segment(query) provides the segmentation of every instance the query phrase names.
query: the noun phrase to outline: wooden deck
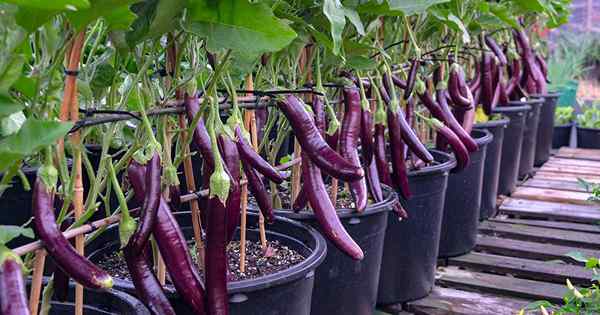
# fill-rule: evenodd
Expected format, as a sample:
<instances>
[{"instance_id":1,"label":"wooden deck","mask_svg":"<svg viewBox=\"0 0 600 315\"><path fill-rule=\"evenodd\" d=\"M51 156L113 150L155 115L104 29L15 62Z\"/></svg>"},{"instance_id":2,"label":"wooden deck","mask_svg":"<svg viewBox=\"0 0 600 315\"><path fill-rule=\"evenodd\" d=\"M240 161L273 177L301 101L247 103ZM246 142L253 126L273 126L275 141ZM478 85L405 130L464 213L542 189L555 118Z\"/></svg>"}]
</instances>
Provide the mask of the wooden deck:
<instances>
[{"instance_id":1,"label":"wooden deck","mask_svg":"<svg viewBox=\"0 0 600 315\"><path fill-rule=\"evenodd\" d=\"M576 286L589 286L592 273L583 263L570 258L570 253L578 252L587 257L600 257L600 205L587 200L589 194L578 183L578 177L600 184L600 150L562 148L529 179L522 183L510 197L502 198L498 216L480 224L477 246L471 253L446 260L438 268L437 286L430 296L418 301L387 307L378 314L425 314L430 315L453 314L516 314L530 303L537 300L546 300L561 304L563 294L567 291L565 283L567 278ZM540 314L537 312L526 312L526 314Z\"/></svg>"}]
</instances>

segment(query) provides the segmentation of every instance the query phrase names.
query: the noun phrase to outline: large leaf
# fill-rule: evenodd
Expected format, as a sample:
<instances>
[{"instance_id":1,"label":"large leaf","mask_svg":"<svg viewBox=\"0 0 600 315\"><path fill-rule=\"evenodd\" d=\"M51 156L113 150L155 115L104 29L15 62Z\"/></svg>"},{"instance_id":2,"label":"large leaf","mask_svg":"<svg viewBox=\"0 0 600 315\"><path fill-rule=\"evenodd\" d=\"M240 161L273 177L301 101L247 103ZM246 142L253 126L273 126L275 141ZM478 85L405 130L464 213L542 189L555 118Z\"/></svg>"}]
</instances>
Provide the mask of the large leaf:
<instances>
[{"instance_id":1,"label":"large leaf","mask_svg":"<svg viewBox=\"0 0 600 315\"><path fill-rule=\"evenodd\" d=\"M5 0L5 2L16 4L20 6L38 9L53 10L70 10L75 11L79 9L85 9L90 7L90 4L88 0Z\"/></svg>"},{"instance_id":2,"label":"large leaf","mask_svg":"<svg viewBox=\"0 0 600 315\"><path fill-rule=\"evenodd\" d=\"M99 18L104 18L110 29L128 29L129 27L136 17L129 9L129 5L137 1L138 0L93 0L90 7L84 10L80 10L76 12L68 12L67 15L69 20L76 29L80 30L87 25Z\"/></svg>"},{"instance_id":3,"label":"large leaf","mask_svg":"<svg viewBox=\"0 0 600 315\"><path fill-rule=\"evenodd\" d=\"M0 225L0 244L5 244L17 237L22 236L32 239L34 238L34 233L32 229L14 225Z\"/></svg>"},{"instance_id":4,"label":"large leaf","mask_svg":"<svg viewBox=\"0 0 600 315\"><path fill-rule=\"evenodd\" d=\"M16 103L7 96L3 95L0 94L0 118L2 118L10 115L23 109L22 105Z\"/></svg>"},{"instance_id":5,"label":"large leaf","mask_svg":"<svg viewBox=\"0 0 600 315\"><path fill-rule=\"evenodd\" d=\"M470 36L468 31L461 20L456 16L453 14L449 14L447 17L448 22L449 22L462 33L462 40L464 44L466 44L470 42Z\"/></svg>"},{"instance_id":6,"label":"large leaf","mask_svg":"<svg viewBox=\"0 0 600 315\"><path fill-rule=\"evenodd\" d=\"M543 12L545 9L545 7L541 0L513 0L517 5L526 10L534 12Z\"/></svg>"},{"instance_id":7,"label":"large leaf","mask_svg":"<svg viewBox=\"0 0 600 315\"><path fill-rule=\"evenodd\" d=\"M132 25L132 29L127 35L128 41L135 43L147 38L159 36L174 29L179 21L177 17L185 7L187 0L150 0L137 3L132 6L131 10L138 16Z\"/></svg>"},{"instance_id":8,"label":"large leaf","mask_svg":"<svg viewBox=\"0 0 600 315\"><path fill-rule=\"evenodd\" d=\"M21 154L26 156L34 153L45 146L54 144L58 139L64 137L74 124L70 123L63 123L55 121L47 121L30 118L23 125L18 132L0 141L0 147L8 151Z\"/></svg>"},{"instance_id":9,"label":"large leaf","mask_svg":"<svg viewBox=\"0 0 600 315\"><path fill-rule=\"evenodd\" d=\"M409 15L418 14L425 12L430 6L441 3L449 2L451 0L389 0L389 6L390 10L402 11L405 15Z\"/></svg>"},{"instance_id":10,"label":"large leaf","mask_svg":"<svg viewBox=\"0 0 600 315\"><path fill-rule=\"evenodd\" d=\"M330 23L331 36L333 40L333 54L339 54L341 46L342 39L342 35L345 25L346 20L343 6L339 0L324 0L323 5L323 12L325 16L326 16Z\"/></svg>"},{"instance_id":11,"label":"large leaf","mask_svg":"<svg viewBox=\"0 0 600 315\"><path fill-rule=\"evenodd\" d=\"M213 51L222 48L251 53L259 53L280 50L289 44L296 36L295 32L281 20L275 17L271 9L263 3L251 3L246 0L199 0L191 3L189 9L189 19L188 30L206 38L208 48Z\"/></svg>"},{"instance_id":12,"label":"large leaf","mask_svg":"<svg viewBox=\"0 0 600 315\"><path fill-rule=\"evenodd\" d=\"M33 32L39 27L49 21L54 16L63 11L58 10L38 9L30 8L26 7L20 7L16 13L15 17L17 24L24 28L28 32Z\"/></svg>"},{"instance_id":13,"label":"large leaf","mask_svg":"<svg viewBox=\"0 0 600 315\"><path fill-rule=\"evenodd\" d=\"M25 62L25 58L21 54L17 54L12 56L9 62L0 74L0 93L6 94L15 81L16 82L21 75L23 66Z\"/></svg>"}]
</instances>

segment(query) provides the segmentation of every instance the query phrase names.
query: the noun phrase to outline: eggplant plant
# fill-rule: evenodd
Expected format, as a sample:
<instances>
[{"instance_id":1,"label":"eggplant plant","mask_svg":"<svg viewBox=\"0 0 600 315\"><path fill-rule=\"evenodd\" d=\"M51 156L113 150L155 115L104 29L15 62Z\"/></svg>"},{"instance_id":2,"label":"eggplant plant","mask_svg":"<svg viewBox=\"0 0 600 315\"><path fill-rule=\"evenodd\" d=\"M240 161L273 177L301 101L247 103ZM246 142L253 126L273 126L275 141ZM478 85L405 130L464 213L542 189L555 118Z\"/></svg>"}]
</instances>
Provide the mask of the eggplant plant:
<instances>
[{"instance_id":1,"label":"eggplant plant","mask_svg":"<svg viewBox=\"0 0 600 315\"><path fill-rule=\"evenodd\" d=\"M366 254L343 227L337 212L338 181L347 182L352 207L359 213L384 199L382 182L400 192L404 199L411 199L407 173L436 163L429 147L455 153L459 169L468 166L470 153L479 149L469 134L479 107L487 114L511 100L547 92L547 67L538 48L534 27L556 27L567 21L569 0L500 1L468 0L393 1L165 0L78 0L32 1L9 0L0 3L0 145L0 197L10 186L19 184L31 191L33 225L39 242L12 249L7 239L0 250L0 288L3 314L36 314L40 296L28 296L35 308L28 309L21 275L31 270L33 293L41 290L45 251L60 267L44 290L41 306L47 312L53 297L63 296L65 275L77 282L76 303L80 314L84 288L104 290L113 287L113 277L84 256L85 238L96 239L108 224L118 223L121 250L139 299L155 314L176 313L165 293L165 272L188 308L196 314L228 314L228 246L240 229L240 270L244 270L246 215L249 192L261 210L260 228L264 256L271 255L265 240L265 226L275 222L274 209L283 207L280 193L287 189L290 206L297 212L311 208L325 237L353 260L362 260ZM192 257L186 239L172 213L185 204L191 209L196 257ZM98 165L91 164L86 145L100 146ZM38 167L37 179L30 184L22 170L24 166ZM393 207L401 219L407 214L398 202ZM289 139L297 143L291 153L283 144ZM15 298L11 307L5 304L6 293ZM11 226L1 226L0 234L10 234Z\"/></svg>"}]
</instances>

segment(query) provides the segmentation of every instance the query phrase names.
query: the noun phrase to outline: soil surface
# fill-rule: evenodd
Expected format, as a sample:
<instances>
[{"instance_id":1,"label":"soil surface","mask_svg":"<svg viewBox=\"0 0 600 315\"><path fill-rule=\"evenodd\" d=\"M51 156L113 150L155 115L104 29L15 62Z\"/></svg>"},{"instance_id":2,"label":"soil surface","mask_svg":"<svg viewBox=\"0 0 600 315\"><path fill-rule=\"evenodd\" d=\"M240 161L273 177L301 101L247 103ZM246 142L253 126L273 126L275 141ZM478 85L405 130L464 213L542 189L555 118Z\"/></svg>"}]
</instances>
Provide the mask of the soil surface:
<instances>
[{"instance_id":1,"label":"soil surface","mask_svg":"<svg viewBox=\"0 0 600 315\"><path fill-rule=\"evenodd\" d=\"M239 269L240 253L240 241L233 241L228 245L227 252L229 272L228 277L229 281L236 281L256 278L274 273L288 268L301 262L305 259L301 254L290 248L281 244L277 241L267 241L268 246L265 254L259 242L246 241L246 270L242 274ZM104 256L97 264L112 276L119 279L130 279L129 273L123 256L121 252L113 252ZM197 268L198 266L195 246L190 246L190 252ZM199 270L202 278L204 277L202 270Z\"/></svg>"}]
</instances>

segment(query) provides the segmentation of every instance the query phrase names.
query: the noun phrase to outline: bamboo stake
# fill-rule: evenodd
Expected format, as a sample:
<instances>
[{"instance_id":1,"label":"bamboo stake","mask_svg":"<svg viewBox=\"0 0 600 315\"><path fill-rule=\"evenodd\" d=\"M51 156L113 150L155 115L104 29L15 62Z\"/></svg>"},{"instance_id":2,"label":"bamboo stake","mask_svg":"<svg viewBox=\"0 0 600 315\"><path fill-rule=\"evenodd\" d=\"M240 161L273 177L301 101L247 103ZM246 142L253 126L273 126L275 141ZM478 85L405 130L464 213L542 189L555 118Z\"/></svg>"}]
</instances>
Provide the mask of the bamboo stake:
<instances>
[{"instance_id":1,"label":"bamboo stake","mask_svg":"<svg viewBox=\"0 0 600 315\"><path fill-rule=\"evenodd\" d=\"M39 303L40 297L43 274L46 252L44 249L38 249L35 254L34 266L33 270L32 283L30 291L29 305L30 313L34 315L38 314Z\"/></svg>"},{"instance_id":2,"label":"bamboo stake","mask_svg":"<svg viewBox=\"0 0 600 315\"><path fill-rule=\"evenodd\" d=\"M202 239L201 222L200 210L199 205L196 199L190 201L190 205L192 217L192 224L197 253L197 259L200 267L204 270L204 260L205 254L204 243ZM186 180L186 186L188 193L192 193L196 190L196 186L193 169L189 146L185 146L183 149L183 153L186 157L183 162L185 178ZM188 137L185 119L183 115L179 115L179 125L182 132L182 143L187 143L187 137Z\"/></svg>"},{"instance_id":3,"label":"bamboo stake","mask_svg":"<svg viewBox=\"0 0 600 315\"><path fill-rule=\"evenodd\" d=\"M63 103L61 109L61 118L65 118L63 114L67 111L72 122L76 122L79 118L79 113L77 93L77 87L76 76L72 74L78 72L80 59L85 36L85 31L78 33L72 46L68 69L71 73L65 78L65 95L63 99ZM73 204L75 220L80 218L84 209L84 192L82 180L82 158L80 150L76 149L74 153L74 169L75 173L74 180L74 189ZM83 315L83 286L77 283L75 293L75 315ZM79 254L84 255L84 237L81 235L76 237L75 242L76 249ZM79 148L81 142L80 133L81 132L77 131L71 134L70 139L75 148Z\"/></svg>"},{"instance_id":4,"label":"bamboo stake","mask_svg":"<svg viewBox=\"0 0 600 315\"><path fill-rule=\"evenodd\" d=\"M251 136L250 140L254 150L257 150L258 146L257 132L255 114L255 110L246 110L244 114L244 126L249 132ZM259 214L259 236L261 245L265 251L267 244L266 236L265 223L264 217L260 211ZM245 80L245 86L246 90L250 91L254 90L254 86L252 74L249 74ZM246 211L247 213L247 186L246 189ZM244 243L244 255L245 253L245 241Z\"/></svg>"}]
</instances>

